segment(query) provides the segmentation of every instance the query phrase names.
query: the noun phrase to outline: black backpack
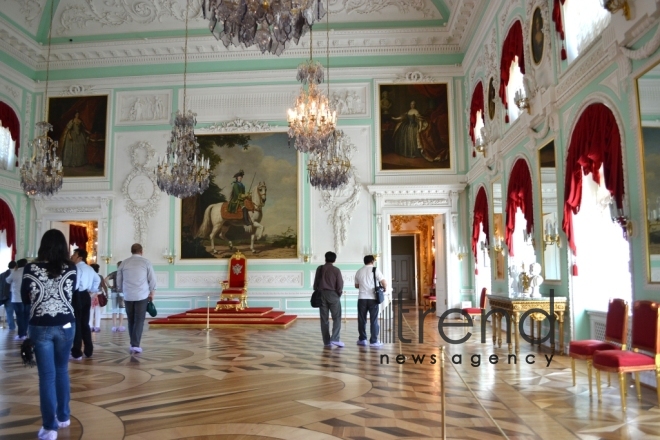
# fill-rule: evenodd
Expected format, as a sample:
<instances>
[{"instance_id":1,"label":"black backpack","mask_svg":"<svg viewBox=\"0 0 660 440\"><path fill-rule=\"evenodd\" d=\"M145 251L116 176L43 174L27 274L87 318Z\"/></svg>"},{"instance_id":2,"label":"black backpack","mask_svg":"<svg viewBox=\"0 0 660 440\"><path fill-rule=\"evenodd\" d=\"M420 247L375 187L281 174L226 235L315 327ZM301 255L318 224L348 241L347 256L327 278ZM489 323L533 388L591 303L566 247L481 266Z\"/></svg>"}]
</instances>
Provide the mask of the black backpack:
<instances>
[{"instance_id":1,"label":"black backpack","mask_svg":"<svg viewBox=\"0 0 660 440\"><path fill-rule=\"evenodd\" d=\"M6 282L6 278L10 275L10 270L6 270L6 271L0 274L0 304L4 304L6 301L10 299L11 295L11 288L10 284Z\"/></svg>"}]
</instances>

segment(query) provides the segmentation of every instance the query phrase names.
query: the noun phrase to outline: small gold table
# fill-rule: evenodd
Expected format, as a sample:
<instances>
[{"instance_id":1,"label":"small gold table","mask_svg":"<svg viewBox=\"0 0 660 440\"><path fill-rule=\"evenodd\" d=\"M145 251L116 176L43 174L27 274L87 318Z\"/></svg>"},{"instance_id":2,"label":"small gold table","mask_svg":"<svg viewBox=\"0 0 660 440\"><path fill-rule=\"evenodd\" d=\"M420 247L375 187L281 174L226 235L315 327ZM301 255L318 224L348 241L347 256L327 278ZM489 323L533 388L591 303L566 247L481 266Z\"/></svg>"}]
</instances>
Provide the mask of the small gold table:
<instances>
[{"instance_id":1,"label":"small gold table","mask_svg":"<svg viewBox=\"0 0 660 440\"><path fill-rule=\"evenodd\" d=\"M533 309L540 309L550 314L550 297L534 298L512 298L505 296L493 295L489 295L488 298L490 304L491 310L496 309L502 310L509 314L510 318L513 336L515 343L515 354L518 355L520 351L519 342L520 334L518 326L520 317L527 311ZM554 315L559 325L559 348L560 354L564 355L564 338L563 334L564 314L566 308L567 298L563 297L554 297ZM493 334L492 340L494 345L497 344L501 348L502 338L501 334L502 328L502 322L503 313L495 311L493 314L492 324ZM534 322L536 322L539 337L536 339L541 339L541 323L547 317L539 312L533 312L525 319L530 318L530 337L534 342ZM511 354L512 352L512 345L510 341L508 347ZM554 355L555 349L555 343L553 343L552 350Z\"/></svg>"}]
</instances>

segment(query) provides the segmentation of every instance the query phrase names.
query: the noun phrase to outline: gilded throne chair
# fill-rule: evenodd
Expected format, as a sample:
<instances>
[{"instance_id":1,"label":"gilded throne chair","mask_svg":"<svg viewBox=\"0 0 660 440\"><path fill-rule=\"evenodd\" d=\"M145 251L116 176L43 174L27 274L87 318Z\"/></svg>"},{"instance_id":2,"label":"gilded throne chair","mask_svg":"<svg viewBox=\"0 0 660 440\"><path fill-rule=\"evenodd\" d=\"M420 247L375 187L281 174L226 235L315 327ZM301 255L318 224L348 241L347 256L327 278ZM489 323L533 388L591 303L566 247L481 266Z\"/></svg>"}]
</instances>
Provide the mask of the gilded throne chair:
<instances>
[{"instance_id":1,"label":"gilded throne chair","mask_svg":"<svg viewBox=\"0 0 660 440\"><path fill-rule=\"evenodd\" d=\"M220 283L222 287L220 298L216 305L216 311L224 309L233 309L237 311L247 308L247 261L245 256L238 250L232 256L229 261L228 274L228 278Z\"/></svg>"}]
</instances>

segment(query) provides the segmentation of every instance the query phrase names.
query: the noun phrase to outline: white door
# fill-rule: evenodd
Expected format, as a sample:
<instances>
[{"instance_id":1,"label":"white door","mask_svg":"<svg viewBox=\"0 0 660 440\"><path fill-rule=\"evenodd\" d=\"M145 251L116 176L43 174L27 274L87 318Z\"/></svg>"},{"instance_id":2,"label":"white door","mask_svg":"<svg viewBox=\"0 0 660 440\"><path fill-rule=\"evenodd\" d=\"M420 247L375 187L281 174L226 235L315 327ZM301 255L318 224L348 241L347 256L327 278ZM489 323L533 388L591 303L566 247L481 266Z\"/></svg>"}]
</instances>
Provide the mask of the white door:
<instances>
[{"instance_id":1,"label":"white door","mask_svg":"<svg viewBox=\"0 0 660 440\"><path fill-rule=\"evenodd\" d=\"M414 264L412 256L408 255L392 255L392 282L394 298L397 298L401 290L403 299L414 299Z\"/></svg>"}]
</instances>

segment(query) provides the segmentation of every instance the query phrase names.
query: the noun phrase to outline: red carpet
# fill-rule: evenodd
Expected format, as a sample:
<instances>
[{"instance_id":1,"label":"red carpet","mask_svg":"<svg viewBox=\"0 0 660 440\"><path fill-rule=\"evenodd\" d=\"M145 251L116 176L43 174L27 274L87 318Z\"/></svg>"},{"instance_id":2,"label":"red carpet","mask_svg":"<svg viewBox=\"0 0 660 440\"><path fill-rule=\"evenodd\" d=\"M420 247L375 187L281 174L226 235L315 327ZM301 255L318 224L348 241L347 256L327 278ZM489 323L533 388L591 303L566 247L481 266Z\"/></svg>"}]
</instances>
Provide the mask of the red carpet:
<instances>
[{"instance_id":1,"label":"red carpet","mask_svg":"<svg viewBox=\"0 0 660 440\"><path fill-rule=\"evenodd\" d=\"M222 310L216 311L212 308L209 312L209 328L215 328L238 327L251 328L286 328L290 325L297 319L297 315L285 315L285 312L275 311L271 308L251 308L249 307L240 311L230 310ZM149 320L149 326L153 328L206 328L207 324L207 308L197 308L185 312L160 319Z\"/></svg>"}]
</instances>

